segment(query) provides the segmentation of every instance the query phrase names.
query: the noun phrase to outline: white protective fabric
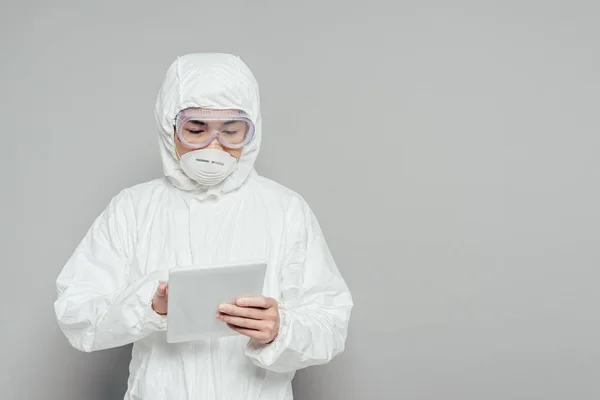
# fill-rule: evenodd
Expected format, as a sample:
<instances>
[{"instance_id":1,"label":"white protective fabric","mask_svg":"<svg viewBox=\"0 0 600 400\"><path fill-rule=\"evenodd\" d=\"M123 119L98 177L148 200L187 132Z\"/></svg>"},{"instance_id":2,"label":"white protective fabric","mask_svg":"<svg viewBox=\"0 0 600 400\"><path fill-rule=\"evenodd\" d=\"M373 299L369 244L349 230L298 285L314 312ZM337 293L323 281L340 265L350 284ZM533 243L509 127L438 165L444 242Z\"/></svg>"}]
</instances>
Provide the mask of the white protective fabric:
<instances>
[{"instance_id":1,"label":"white protective fabric","mask_svg":"<svg viewBox=\"0 0 600 400\"><path fill-rule=\"evenodd\" d=\"M57 278L58 299L55 303L55 313L61 329L72 345L81 351L90 352L134 343L125 400L244 399L292 399L291 381L297 369L328 362L344 349L350 315L353 304L351 295L330 253L316 218L301 196L257 174L254 169L262 135L258 86L251 72L238 57L224 54L192 54L178 58L169 68L156 104L156 116L160 129L160 149L166 177L125 189L113 198L91 227ZM151 300L160 280L167 280L169 268L183 265L231 262L266 259L268 266L263 295L277 299L280 305L281 328L278 338L269 345L256 345L242 335L210 341L168 344L165 333L168 317L158 315L151 309ZM235 108L247 111L256 126L256 137L245 148L235 171L216 187L199 187L180 170L174 150L173 119L178 111L188 107Z\"/></svg>"}]
</instances>

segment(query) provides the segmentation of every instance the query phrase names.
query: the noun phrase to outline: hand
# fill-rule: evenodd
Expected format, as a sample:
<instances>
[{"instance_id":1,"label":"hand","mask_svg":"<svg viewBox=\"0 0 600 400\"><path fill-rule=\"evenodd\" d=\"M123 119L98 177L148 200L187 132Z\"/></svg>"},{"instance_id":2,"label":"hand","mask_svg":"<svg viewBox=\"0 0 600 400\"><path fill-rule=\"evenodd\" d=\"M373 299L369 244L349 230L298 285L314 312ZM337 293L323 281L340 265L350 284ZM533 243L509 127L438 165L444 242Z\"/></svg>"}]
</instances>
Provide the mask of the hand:
<instances>
[{"instance_id":1,"label":"hand","mask_svg":"<svg viewBox=\"0 0 600 400\"><path fill-rule=\"evenodd\" d=\"M271 298L263 297L237 299L235 305L229 304L221 304L218 308L217 319L225 322L233 330L243 335L250 337L255 343L262 344L267 344L273 342L276 338L279 332L280 324L278 305L277 301Z\"/></svg>"},{"instance_id":2,"label":"hand","mask_svg":"<svg viewBox=\"0 0 600 400\"><path fill-rule=\"evenodd\" d=\"M163 282L164 283L160 283L153 297L152 302L152 309L158 314L163 315L167 315L168 297L168 284Z\"/></svg>"}]
</instances>

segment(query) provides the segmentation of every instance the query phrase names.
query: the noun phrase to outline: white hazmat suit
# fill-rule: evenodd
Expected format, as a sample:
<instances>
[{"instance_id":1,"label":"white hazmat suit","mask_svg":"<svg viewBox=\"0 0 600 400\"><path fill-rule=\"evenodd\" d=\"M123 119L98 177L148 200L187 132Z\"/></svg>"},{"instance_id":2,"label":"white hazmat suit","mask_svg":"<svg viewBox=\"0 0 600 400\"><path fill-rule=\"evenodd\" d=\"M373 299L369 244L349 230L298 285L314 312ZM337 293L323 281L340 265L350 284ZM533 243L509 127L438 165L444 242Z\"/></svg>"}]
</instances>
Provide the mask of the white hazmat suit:
<instances>
[{"instance_id":1,"label":"white hazmat suit","mask_svg":"<svg viewBox=\"0 0 600 400\"><path fill-rule=\"evenodd\" d=\"M352 297L332 258L316 218L301 196L258 174L254 168L262 136L258 84L248 68L238 57L226 54L190 54L179 58L169 68L158 96L155 113L160 132L160 148L165 177L126 189L117 194L93 224L58 276L55 312L60 327L73 347L82 351L90 352L134 343L125 400L163 400L206 399L240 400L263 399L292 400L291 381L297 369L328 362L344 349L352 306ZM215 340L168 344L165 335L168 317L153 312L151 301L160 281L167 281L169 268L185 265L225 263L258 259L269 261L262 295L273 298L279 302L281 324L278 338L268 345L254 345L248 337L239 335ZM177 112L190 107L245 110L256 126L255 137L244 149L235 171L217 186L203 188L183 174L175 154L173 126Z\"/></svg>"}]
</instances>

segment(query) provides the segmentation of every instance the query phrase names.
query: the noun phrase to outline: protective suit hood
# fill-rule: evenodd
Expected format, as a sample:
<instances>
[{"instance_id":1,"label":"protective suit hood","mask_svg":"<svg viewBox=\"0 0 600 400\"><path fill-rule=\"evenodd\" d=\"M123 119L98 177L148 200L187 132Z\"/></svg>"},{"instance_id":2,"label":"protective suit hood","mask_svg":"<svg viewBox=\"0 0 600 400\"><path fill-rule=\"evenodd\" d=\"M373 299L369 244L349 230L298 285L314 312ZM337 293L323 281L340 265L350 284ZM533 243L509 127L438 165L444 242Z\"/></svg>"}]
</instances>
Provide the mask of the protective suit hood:
<instances>
[{"instance_id":1,"label":"protective suit hood","mask_svg":"<svg viewBox=\"0 0 600 400\"><path fill-rule=\"evenodd\" d=\"M217 196L238 189L254 171L254 165L259 152L262 135L259 92L257 81L248 66L238 57L230 54L216 53L195 53L179 57L169 66L159 91L155 107L155 116L160 132L159 144L164 174L173 186L202 198L211 195ZM188 177L181 168L175 151L174 134L174 120L179 111L192 107L197 107L221 109L237 109L245 111L250 117L255 126L255 137L244 149L233 173L220 183L214 186L203 186Z\"/></svg>"}]
</instances>

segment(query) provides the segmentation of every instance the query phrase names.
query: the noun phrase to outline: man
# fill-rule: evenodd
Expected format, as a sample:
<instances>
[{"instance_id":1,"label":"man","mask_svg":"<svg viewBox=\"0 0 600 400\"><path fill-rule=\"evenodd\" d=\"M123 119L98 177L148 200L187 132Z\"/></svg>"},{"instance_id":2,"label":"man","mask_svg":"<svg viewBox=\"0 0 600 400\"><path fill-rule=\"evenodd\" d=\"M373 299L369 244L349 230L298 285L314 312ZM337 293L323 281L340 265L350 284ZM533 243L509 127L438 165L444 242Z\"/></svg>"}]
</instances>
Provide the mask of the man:
<instances>
[{"instance_id":1,"label":"man","mask_svg":"<svg viewBox=\"0 0 600 400\"><path fill-rule=\"evenodd\" d=\"M248 67L237 57L226 54L190 54L179 58L169 67L158 96L155 112L160 132L160 149L165 177L126 189L116 195L95 222L64 267L57 280L58 296L54 309L61 329L75 348L88 352L134 343L125 400L241 399L292 399L291 381L297 369L328 362L344 349L350 315L353 304L351 295L333 260L315 216L301 196L257 174L254 168L262 137L258 84ZM259 259L269 261L262 298L240 299L236 305L215 306L215 317L240 334L215 340L168 344L165 335L168 313L168 269L177 266L226 263Z\"/></svg>"}]
</instances>

